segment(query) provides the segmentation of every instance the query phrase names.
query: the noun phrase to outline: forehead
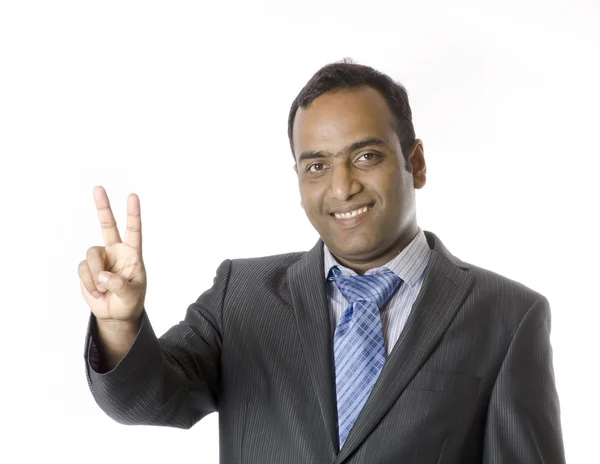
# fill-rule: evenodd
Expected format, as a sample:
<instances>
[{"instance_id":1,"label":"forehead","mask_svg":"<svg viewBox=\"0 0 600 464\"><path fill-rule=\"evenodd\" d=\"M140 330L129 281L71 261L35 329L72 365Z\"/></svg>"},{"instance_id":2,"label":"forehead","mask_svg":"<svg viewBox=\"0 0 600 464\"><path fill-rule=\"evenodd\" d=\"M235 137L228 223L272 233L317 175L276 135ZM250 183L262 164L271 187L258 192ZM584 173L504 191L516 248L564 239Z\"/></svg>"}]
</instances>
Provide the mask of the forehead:
<instances>
[{"instance_id":1,"label":"forehead","mask_svg":"<svg viewBox=\"0 0 600 464\"><path fill-rule=\"evenodd\" d=\"M294 153L298 154L307 150L319 150L333 152L338 152L351 143L368 138L377 137L382 139L392 145L397 140L394 127L395 119L384 97L375 89L367 87L358 88L326 93L318 97L306 108L298 108L293 128L293 137Z\"/></svg>"}]
</instances>

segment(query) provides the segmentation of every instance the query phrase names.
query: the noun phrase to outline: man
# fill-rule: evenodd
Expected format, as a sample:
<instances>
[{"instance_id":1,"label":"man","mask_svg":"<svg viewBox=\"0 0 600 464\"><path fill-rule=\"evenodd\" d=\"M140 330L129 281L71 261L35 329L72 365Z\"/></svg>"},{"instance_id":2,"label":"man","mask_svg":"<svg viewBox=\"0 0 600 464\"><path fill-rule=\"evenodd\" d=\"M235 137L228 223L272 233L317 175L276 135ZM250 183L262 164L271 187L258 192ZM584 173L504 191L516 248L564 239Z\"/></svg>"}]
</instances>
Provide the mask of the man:
<instances>
[{"instance_id":1,"label":"man","mask_svg":"<svg viewBox=\"0 0 600 464\"><path fill-rule=\"evenodd\" d=\"M550 310L547 298L521 284L457 259L434 233L421 230L416 223L415 190L426 185L426 168L422 142L415 137L405 88L370 67L344 62L325 66L314 75L293 102L289 117L289 136L303 208L321 238L310 251L259 258L226 260L218 268L213 286L189 306L184 320L157 339L144 306L146 276L141 253L141 222L139 198L129 196L126 238L122 243L104 189L94 189L106 247L92 247L79 268L83 296L92 310L86 342L86 374L95 400L110 417L123 424L147 424L189 428L211 411L219 411L221 463L564 463L564 455L550 341Z\"/></svg>"}]
</instances>

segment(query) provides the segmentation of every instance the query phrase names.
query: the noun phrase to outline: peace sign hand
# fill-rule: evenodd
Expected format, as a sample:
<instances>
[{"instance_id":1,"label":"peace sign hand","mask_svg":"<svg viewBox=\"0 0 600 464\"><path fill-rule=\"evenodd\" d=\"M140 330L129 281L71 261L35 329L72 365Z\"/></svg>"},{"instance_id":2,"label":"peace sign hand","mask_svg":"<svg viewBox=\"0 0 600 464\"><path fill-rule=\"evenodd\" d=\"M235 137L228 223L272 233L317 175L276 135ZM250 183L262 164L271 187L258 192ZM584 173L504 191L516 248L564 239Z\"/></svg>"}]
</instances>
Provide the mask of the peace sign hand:
<instances>
[{"instance_id":1,"label":"peace sign hand","mask_svg":"<svg viewBox=\"0 0 600 464\"><path fill-rule=\"evenodd\" d=\"M85 300L99 322L113 325L117 328L122 325L131 326L136 324L143 310L147 284L147 278L142 256L141 212L139 199L136 194L130 194L127 201L127 226L124 243L122 242L107 194L102 186L94 187L94 198L102 230L105 246L96 246L88 249L86 259L79 264L78 271L80 279L80 287ZM103 281L103 276L108 278Z\"/></svg>"}]
</instances>

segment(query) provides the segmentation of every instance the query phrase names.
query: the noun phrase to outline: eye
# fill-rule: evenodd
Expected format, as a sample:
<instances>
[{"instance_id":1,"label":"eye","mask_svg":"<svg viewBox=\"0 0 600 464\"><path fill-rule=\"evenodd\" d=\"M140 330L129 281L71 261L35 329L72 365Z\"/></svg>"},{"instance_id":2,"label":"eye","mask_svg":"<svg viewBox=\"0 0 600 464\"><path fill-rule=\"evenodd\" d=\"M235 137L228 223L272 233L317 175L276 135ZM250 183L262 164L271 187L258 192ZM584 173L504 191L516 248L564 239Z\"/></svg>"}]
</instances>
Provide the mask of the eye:
<instances>
[{"instance_id":1,"label":"eye","mask_svg":"<svg viewBox=\"0 0 600 464\"><path fill-rule=\"evenodd\" d=\"M322 171L324 168L324 167L323 163L313 163L307 167L307 171L309 172L313 172L313 173Z\"/></svg>"},{"instance_id":2,"label":"eye","mask_svg":"<svg viewBox=\"0 0 600 464\"><path fill-rule=\"evenodd\" d=\"M372 152L368 152L361 155L356 159L359 160L362 158L366 159L364 160L367 161L372 161L377 159L380 155L376 153Z\"/></svg>"}]
</instances>

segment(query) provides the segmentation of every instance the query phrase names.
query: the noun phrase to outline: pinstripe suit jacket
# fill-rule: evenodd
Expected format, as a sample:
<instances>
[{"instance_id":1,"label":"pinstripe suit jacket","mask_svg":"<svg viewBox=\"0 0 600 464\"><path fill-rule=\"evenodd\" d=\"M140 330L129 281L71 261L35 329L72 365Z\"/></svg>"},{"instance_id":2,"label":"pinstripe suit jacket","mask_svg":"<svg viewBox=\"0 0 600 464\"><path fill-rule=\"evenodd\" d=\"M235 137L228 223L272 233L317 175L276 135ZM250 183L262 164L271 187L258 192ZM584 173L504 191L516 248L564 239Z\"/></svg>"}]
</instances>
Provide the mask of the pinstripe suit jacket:
<instances>
[{"instance_id":1,"label":"pinstripe suit jacket","mask_svg":"<svg viewBox=\"0 0 600 464\"><path fill-rule=\"evenodd\" d=\"M89 364L90 342L96 331L94 315L90 316L85 353L88 384L98 405L116 422L189 428L211 411L219 411L221 463L409 464L528 463L564 463L559 403L555 387L550 340L550 309L546 298L525 286L494 273L466 263L453 256L433 233L424 231L432 251L425 280L409 318L343 448L338 451L332 341L323 270L323 244L320 239L311 251L251 259L225 260L218 268L213 286L188 307L184 320L157 339L144 310L141 328L130 351L111 372L97 373Z\"/></svg>"}]
</instances>

